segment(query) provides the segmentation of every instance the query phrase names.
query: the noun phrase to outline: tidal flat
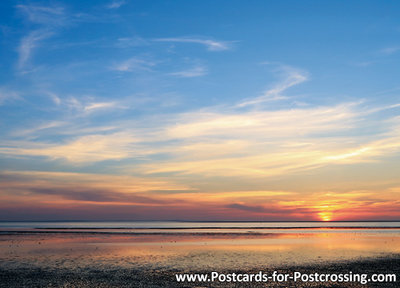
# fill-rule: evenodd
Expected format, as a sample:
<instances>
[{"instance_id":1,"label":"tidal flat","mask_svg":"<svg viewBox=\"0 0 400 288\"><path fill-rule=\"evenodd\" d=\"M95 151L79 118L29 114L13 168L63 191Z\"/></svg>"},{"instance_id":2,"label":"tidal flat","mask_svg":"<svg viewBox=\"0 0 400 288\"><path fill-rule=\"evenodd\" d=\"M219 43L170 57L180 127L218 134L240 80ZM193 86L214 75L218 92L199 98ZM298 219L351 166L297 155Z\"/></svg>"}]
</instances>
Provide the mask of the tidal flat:
<instances>
[{"instance_id":1,"label":"tidal flat","mask_svg":"<svg viewBox=\"0 0 400 288\"><path fill-rule=\"evenodd\" d=\"M343 283L277 282L260 283L194 282L177 283L175 273L210 273L214 271L221 273L270 273L276 270L282 273L292 273L296 271L307 273L365 273L371 275L375 273L392 273L400 276L400 229L329 229L325 228L309 229L214 229L187 229L183 230L169 229L142 229L138 230L126 229L60 229L54 230L48 229L0 231L0 287L398 287L398 283L371 283L363 284L356 282Z\"/></svg>"}]
</instances>

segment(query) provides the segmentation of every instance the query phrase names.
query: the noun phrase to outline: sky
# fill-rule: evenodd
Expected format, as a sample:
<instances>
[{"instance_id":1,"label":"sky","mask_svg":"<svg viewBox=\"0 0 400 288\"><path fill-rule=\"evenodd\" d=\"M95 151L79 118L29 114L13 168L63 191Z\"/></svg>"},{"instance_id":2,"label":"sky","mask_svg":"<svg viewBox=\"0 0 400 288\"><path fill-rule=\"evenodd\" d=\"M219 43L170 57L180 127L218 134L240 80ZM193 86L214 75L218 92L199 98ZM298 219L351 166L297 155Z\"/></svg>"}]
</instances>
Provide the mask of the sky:
<instances>
[{"instance_id":1,"label":"sky","mask_svg":"<svg viewBox=\"0 0 400 288\"><path fill-rule=\"evenodd\" d=\"M295 221L400 220L400 1L167 1L106 0L102 1L7 1L0 1L0 220L164 220Z\"/></svg>"}]
</instances>

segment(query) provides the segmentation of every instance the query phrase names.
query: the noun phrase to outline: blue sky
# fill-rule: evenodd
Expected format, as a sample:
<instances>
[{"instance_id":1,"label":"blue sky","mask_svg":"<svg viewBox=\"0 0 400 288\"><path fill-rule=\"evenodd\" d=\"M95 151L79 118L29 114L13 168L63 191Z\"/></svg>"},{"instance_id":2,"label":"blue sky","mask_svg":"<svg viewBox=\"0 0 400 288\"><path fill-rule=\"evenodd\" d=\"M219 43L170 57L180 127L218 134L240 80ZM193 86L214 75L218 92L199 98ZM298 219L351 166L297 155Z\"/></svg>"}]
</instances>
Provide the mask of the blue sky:
<instances>
[{"instance_id":1,"label":"blue sky","mask_svg":"<svg viewBox=\"0 0 400 288\"><path fill-rule=\"evenodd\" d=\"M237 209L245 214L237 219L301 219L330 218L336 213L344 219L351 219L343 203L363 198L357 218L384 219L384 215L371 213L376 204L394 208L390 217L398 217L400 203L396 202L400 185L397 179L399 151L400 2L393 1L114 1L0 1L0 175L5 181L0 195L9 205L5 213L13 218L70 218L73 210L94 207L89 214L81 213L79 217L95 218L104 213L99 204L130 206L122 218L148 219L157 205L170 207L155 218L233 219ZM20 217L17 211L29 200L38 201L37 210ZM59 213L52 212L36 217L39 210L52 211L63 201L73 208ZM316 200L312 206L290 201L294 195ZM199 205L208 209L188 213L177 209L177 202L191 210ZM65 192L69 185L83 187L72 196ZM93 179L105 179L100 192ZM193 198L209 199L200 205ZM126 181L126 188L114 185ZM320 216L328 209L331 216ZM55 198L45 202L46 195Z\"/></svg>"}]
</instances>

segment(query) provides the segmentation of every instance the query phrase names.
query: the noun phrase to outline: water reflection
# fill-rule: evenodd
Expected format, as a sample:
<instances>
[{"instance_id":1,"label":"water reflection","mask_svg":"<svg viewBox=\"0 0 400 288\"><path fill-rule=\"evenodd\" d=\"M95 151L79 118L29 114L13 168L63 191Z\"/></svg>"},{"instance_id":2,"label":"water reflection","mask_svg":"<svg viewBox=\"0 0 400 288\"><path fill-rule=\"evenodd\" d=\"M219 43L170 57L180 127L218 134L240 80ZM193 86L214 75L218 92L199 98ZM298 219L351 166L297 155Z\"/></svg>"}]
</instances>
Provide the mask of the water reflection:
<instances>
[{"instance_id":1,"label":"water reflection","mask_svg":"<svg viewBox=\"0 0 400 288\"><path fill-rule=\"evenodd\" d=\"M386 257L400 253L400 231L395 229L304 229L268 231L256 234L243 231L239 232L234 230L217 233L212 229L206 230L178 233L169 231L135 234L63 233L25 234L8 234L0 235L0 265L11 266L31 265L45 267L95 267L99 268L120 266L134 268L141 268L198 270L211 268L220 269L240 269L247 268L280 267L284 265L334 262L373 257Z\"/></svg>"}]
</instances>

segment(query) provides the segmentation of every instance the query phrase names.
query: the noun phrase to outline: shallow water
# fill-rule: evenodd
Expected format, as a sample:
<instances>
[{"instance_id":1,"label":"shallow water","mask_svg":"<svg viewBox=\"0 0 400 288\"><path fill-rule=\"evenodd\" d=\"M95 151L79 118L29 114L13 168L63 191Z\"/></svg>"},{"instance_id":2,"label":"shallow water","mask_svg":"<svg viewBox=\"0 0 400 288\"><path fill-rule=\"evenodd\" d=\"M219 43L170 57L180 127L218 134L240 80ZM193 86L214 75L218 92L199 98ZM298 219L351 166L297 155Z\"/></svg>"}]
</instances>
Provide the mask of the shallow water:
<instances>
[{"instance_id":1,"label":"shallow water","mask_svg":"<svg viewBox=\"0 0 400 288\"><path fill-rule=\"evenodd\" d=\"M186 229L191 228L195 229L214 228L229 228L233 227L242 229L251 228L296 228L301 227L305 228L326 227L373 227L377 228L388 227L400 227L400 221L362 222L320 222L316 221L308 222L226 222L207 222L185 221L38 221L32 221L14 222L0 221L0 229L9 228L24 228L28 229L41 228L65 228L70 229L81 228L96 229L118 229L122 228L129 229L137 229L148 228L152 229L156 228L163 229Z\"/></svg>"},{"instance_id":2,"label":"shallow water","mask_svg":"<svg viewBox=\"0 0 400 288\"><path fill-rule=\"evenodd\" d=\"M395 254L400 254L400 229L384 229L380 228L368 229L337 228L255 229L152 229L92 229L64 230L28 229L24 232L5 232L3 227L3 234L0 234L0 266L17 268L27 266L35 266L53 269L58 268L85 268L112 269L118 267L155 270L160 269L193 271L207 269L258 269L291 265L337 262L380 257L390 257Z\"/></svg>"}]
</instances>

